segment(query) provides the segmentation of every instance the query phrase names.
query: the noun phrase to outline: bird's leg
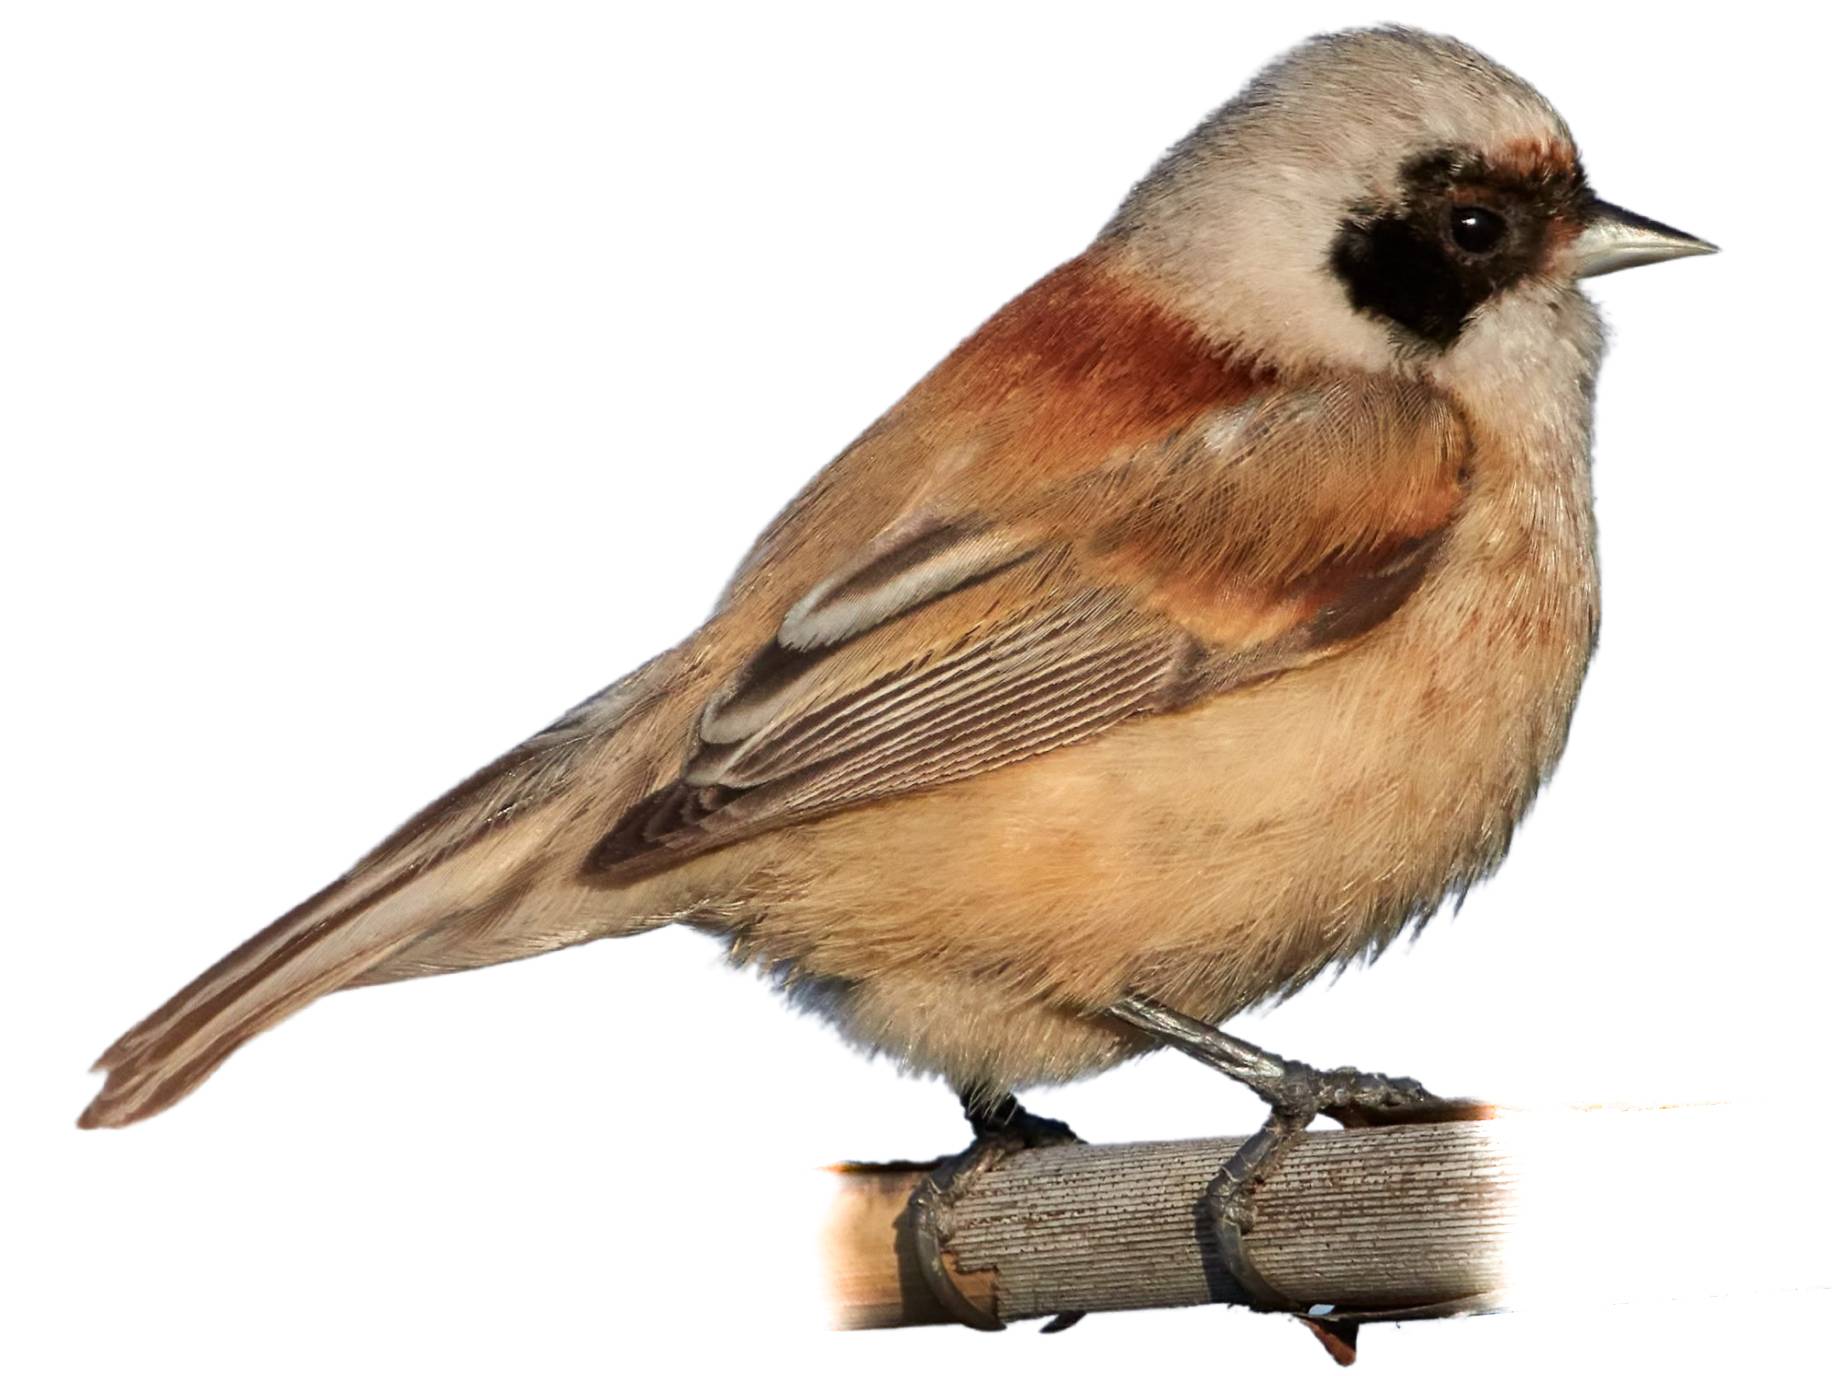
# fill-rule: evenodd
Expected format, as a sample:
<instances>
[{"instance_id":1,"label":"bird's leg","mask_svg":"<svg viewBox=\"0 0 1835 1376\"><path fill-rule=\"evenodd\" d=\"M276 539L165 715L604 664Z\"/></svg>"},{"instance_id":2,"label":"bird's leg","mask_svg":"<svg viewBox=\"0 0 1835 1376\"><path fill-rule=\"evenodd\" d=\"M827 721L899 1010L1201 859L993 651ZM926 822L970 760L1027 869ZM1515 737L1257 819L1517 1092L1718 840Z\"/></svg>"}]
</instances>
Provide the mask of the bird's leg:
<instances>
[{"instance_id":1,"label":"bird's leg","mask_svg":"<svg viewBox=\"0 0 1835 1376\"><path fill-rule=\"evenodd\" d=\"M985 1097L973 1090L964 1090L958 1093L964 1114L976 1138L969 1150L970 1154L992 1150L1004 1155L1023 1149L1081 1142L1081 1138L1063 1122L1035 1115L1023 1107L1012 1094L1005 1094L991 1106L985 1103Z\"/></svg>"},{"instance_id":2,"label":"bird's leg","mask_svg":"<svg viewBox=\"0 0 1835 1376\"><path fill-rule=\"evenodd\" d=\"M1110 1012L1167 1046L1173 1047L1247 1086L1267 1103L1276 1116L1299 1117L1296 1129L1320 1113L1349 1126L1454 1121L1480 1116L1486 1107L1473 1101L1446 1099L1429 1092L1416 1080L1366 1073L1347 1067L1324 1071L1268 1053L1251 1043L1144 997L1130 996L1119 1001Z\"/></svg>"},{"instance_id":3,"label":"bird's leg","mask_svg":"<svg viewBox=\"0 0 1835 1376\"><path fill-rule=\"evenodd\" d=\"M964 1297L943 1257L949 1234L950 1210L973 1180L1019 1151L1082 1141L1064 1122L1031 1114L1009 1092L990 1104L986 1094L974 1088L960 1090L961 1105L975 1136L968 1150L943 1162L915 1189L908 1208L921 1273L940 1304L952 1317L970 1327L995 1331L1005 1326L1001 1320ZM1046 1325L1044 1331L1060 1331L1080 1319L1082 1314L1059 1314Z\"/></svg>"},{"instance_id":4,"label":"bird's leg","mask_svg":"<svg viewBox=\"0 0 1835 1376\"><path fill-rule=\"evenodd\" d=\"M1113 1016L1244 1084L1270 1106L1270 1118L1224 1164L1206 1189L1205 1204L1225 1264L1257 1308L1298 1313L1306 1308L1275 1288L1250 1260L1245 1243L1254 1221L1254 1195L1308 1123L1321 1113L1348 1127L1451 1121L1488 1116L1488 1107L1473 1101L1440 1098L1414 1080L1370 1074L1347 1067L1323 1071L1276 1055L1150 999L1129 995L1112 1008ZM1307 1317L1307 1322L1336 1359L1346 1364L1355 1353L1356 1323L1383 1316L1372 1313L1352 1319ZM1408 1310L1409 1318L1426 1314Z\"/></svg>"}]
</instances>

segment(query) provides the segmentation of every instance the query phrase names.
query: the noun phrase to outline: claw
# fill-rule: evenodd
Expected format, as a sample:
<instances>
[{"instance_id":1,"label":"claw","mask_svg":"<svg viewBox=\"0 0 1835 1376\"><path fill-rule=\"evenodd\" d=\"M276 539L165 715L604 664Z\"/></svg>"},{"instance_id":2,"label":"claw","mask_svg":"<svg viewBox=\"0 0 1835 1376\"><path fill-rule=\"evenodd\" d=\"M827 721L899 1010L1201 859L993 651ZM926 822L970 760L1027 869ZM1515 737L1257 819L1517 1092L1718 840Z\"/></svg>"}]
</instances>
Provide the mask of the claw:
<instances>
[{"instance_id":1,"label":"claw","mask_svg":"<svg viewBox=\"0 0 1835 1376\"><path fill-rule=\"evenodd\" d=\"M943 1257L947 1247L949 1210L965 1182L993 1167L1009 1153L987 1139L979 1139L966 1153L943 1162L914 1189L908 1207L919 1271L942 1310L962 1325L983 1331L999 1331L1007 1326L997 1315L970 1300L956 1283L955 1274Z\"/></svg>"},{"instance_id":2,"label":"claw","mask_svg":"<svg viewBox=\"0 0 1835 1376\"><path fill-rule=\"evenodd\" d=\"M963 1094L964 1109L976 1136L969 1150L940 1164L913 1192L908 1207L920 1273L942 1309L963 1325L985 1331L999 1331L1007 1326L996 1314L969 1299L957 1284L954 1272L944 1258L948 1242L950 1209L973 1180L1020 1151L1081 1142L1081 1138L1063 1122L1035 1115L1023 1108L1011 1094L989 1108L980 1107L974 1095ZM1066 1313L1054 1317L1041 1331L1060 1332L1082 1319L1082 1313Z\"/></svg>"}]
</instances>

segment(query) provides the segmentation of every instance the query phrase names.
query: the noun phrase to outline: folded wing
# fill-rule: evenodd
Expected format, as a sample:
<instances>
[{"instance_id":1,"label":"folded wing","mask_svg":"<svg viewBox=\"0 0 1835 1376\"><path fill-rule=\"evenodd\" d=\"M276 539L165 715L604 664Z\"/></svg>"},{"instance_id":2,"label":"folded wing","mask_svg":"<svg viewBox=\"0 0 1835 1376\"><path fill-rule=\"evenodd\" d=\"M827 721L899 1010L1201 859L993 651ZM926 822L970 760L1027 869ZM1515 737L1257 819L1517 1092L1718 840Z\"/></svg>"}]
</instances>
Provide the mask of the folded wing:
<instances>
[{"instance_id":1,"label":"folded wing","mask_svg":"<svg viewBox=\"0 0 1835 1376\"><path fill-rule=\"evenodd\" d=\"M1139 715L1169 711L1341 650L1393 614L1428 572L1436 546L1459 508L1466 437L1453 408L1428 389L1362 378L1269 392L1203 416L1170 435L998 513L930 509L888 532L805 594L747 665L709 701L678 777L631 807L595 851L591 865L610 878L636 877L787 823L950 782L1085 739Z\"/></svg>"}]
</instances>

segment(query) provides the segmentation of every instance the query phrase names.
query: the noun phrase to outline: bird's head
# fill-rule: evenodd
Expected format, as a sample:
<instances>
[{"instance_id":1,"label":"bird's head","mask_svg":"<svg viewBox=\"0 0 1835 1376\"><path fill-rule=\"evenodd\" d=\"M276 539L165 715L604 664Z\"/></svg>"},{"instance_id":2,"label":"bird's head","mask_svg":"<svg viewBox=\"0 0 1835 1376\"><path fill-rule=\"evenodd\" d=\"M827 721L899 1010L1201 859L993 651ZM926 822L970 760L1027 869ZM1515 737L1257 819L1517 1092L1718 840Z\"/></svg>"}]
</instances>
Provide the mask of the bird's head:
<instances>
[{"instance_id":1,"label":"bird's head","mask_svg":"<svg viewBox=\"0 0 1835 1376\"><path fill-rule=\"evenodd\" d=\"M1161 281L1206 333L1273 364L1437 368L1461 351L1494 357L1546 342L1549 332L1591 332L1592 317L1575 285L1583 277L1714 249L1699 239L1616 207L1593 194L1567 125L1541 95L1519 78L1458 41L1394 27L1317 37L1275 62L1182 142L1135 188L1103 235L1112 248Z\"/></svg>"}]
</instances>

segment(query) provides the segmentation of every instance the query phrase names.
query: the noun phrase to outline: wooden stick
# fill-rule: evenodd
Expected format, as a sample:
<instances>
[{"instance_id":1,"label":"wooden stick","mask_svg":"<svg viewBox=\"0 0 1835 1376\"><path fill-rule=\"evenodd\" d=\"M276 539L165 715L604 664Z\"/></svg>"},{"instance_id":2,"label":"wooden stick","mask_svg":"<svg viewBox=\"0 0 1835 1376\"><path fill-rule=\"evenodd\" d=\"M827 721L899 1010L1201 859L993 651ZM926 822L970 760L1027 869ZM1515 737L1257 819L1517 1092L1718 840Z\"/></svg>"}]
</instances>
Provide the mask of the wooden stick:
<instances>
[{"instance_id":1,"label":"wooden stick","mask_svg":"<svg viewBox=\"0 0 1835 1376\"><path fill-rule=\"evenodd\" d=\"M1220 1261L1199 1209L1204 1187L1241 1139L1057 1147L1019 1154L976 1180L949 1212L945 1245L956 1284L971 1302L1006 1321L1065 1313L1249 1301ZM1259 1193L1250 1255L1267 1280L1304 1305L1356 1311L1447 1305L1495 1294L1502 1284L1499 1241L1511 1225L1515 1195L1510 1154L1485 1122L1305 1133ZM918 1269L907 1200L930 1166L844 1167L825 1239L835 1322L842 1328L888 1327L948 1321Z\"/></svg>"},{"instance_id":2,"label":"wooden stick","mask_svg":"<svg viewBox=\"0 0 1835 1376\"><path fill-rule=\"evenodd\" d=\"M1489 1121L1307 1133L1259 1190L1249 1259L1279 1290L1304 1306L1333 1306L1314 1328L1341 1362L1349 1359L1354 1331L1333 1323L1351 1311L1448 1304L1517 1310L1664 1304L1754 1295L1794 1307L1827 1282L1827 1250L1770 1104L1511 1110ZM1075 1145L1019 1154L972 1181L941 1222L944 1260L962 1295L980 1311L1007 1321L1066 1313L1246 1301L1220 1261L1199 1207L1204 1187L1240 1138L1105 1146ZM839 1168L823 1239L830 1322L840 1328L881 1328L950 1321L920 1274L907 1201L931 1163Z\"/></svg>"}]
</instances>

